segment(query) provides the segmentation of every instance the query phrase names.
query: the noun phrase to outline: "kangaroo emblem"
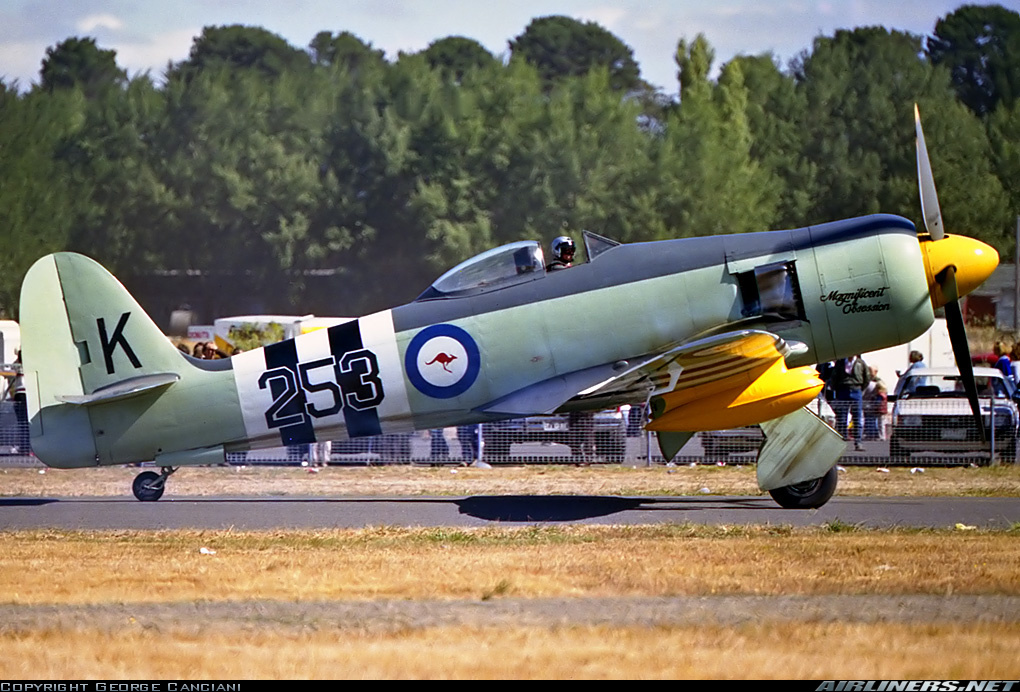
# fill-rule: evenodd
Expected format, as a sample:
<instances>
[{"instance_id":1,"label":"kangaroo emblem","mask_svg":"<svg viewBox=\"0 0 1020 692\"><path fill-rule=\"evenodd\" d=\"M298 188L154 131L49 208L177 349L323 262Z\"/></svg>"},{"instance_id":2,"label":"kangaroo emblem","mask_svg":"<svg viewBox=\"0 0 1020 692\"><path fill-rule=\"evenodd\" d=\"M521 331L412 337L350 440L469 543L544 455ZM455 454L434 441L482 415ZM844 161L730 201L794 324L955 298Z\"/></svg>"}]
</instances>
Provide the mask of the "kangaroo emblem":
<instances>
[{"instance_id":1,"label":"kangaroo emblem","mask_svg":"<svg viewBox=\"0 0 1020 692\"><path fill-rule=\"evenodd\" d=\"M452 371L446 366L456 360L458 356L447 354L443 352L439 352L433 359L424 365L431 365L437 362L442 366L445 371L452 374Z\"/></svg>"}]
</instances>

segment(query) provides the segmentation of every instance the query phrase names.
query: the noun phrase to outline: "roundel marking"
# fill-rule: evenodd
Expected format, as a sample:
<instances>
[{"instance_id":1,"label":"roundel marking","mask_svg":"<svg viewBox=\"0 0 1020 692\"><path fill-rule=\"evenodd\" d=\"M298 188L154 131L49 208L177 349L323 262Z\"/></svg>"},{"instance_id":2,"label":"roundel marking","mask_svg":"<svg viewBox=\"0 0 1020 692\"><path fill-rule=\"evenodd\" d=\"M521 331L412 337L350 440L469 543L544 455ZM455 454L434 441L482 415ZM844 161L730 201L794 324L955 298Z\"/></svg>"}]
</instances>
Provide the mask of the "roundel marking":
<instances>
[{"instance_id":1,"label":"roundel marking","mask_svg":"<svg viewBox=\"0 0 1020 692\"><path fill-rule=\"evenodd\" d=\"M474 339L462 328L447 323L425 328L413 337L405 354L405 371L413 386L427 396L442 399L455 397L467 391L476 380L480 370L480 352Z\"/></svg>"}]
</instances>

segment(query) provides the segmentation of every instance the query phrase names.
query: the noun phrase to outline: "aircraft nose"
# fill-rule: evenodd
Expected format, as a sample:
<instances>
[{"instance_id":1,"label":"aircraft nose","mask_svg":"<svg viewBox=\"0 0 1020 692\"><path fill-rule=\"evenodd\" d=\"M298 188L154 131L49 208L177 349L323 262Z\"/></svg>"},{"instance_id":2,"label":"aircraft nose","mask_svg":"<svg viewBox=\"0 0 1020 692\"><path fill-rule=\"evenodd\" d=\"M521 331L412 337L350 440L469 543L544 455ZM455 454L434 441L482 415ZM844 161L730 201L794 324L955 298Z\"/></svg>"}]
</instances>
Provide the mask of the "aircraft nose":
<instances>
[{"instance_id":1,"label":"aircraft nose","mask_svg":"<svg viewBox=\"0 0 1020 692\"><path fill-rule=\"evenodd\" d=\"M999 256L996 250L984 242L964 236L948 235L939 240L922 241L926 272L933 304L936 308L971 292L987 280L999 263ZM955 292L940 279L940 275L951 266L955 272Z\"/></svg>"}]
</instances>

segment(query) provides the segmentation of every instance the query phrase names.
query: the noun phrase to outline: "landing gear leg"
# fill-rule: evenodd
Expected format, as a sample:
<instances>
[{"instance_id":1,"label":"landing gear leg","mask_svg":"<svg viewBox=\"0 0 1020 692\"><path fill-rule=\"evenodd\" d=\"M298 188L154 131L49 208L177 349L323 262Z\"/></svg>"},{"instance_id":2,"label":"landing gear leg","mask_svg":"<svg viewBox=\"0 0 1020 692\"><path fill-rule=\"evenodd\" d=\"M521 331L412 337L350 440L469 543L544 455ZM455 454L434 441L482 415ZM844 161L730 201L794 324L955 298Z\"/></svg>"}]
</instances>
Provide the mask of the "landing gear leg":
<instances>
[{"instance_id":1,"label":"landing gear leg","mask_svg":"<svg viewBox=\"0 0 1020 692\"><path fill-rule=\"evenodd\" d=\"M135 496L139 501L156 501L161 498L165 490L165 483L167 478L177 470L175 467L162 467L160 474L150 471L140 473L134 480L132 485L132 489Z\"/></svg>"}]
</instances>

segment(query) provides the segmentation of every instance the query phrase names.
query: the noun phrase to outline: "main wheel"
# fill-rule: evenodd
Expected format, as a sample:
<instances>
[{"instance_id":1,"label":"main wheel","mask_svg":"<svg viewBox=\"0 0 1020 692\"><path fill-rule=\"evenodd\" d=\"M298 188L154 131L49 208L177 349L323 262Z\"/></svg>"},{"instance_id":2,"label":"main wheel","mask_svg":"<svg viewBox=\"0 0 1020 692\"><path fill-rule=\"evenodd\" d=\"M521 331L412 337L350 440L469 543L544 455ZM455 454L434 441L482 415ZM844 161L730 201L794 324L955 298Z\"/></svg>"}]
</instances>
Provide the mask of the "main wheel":
<instances>
[{"instance_id":1,"label":"main wheel","mask_svg":"<svg viewBox=\"0 0 1020 692\"><path fill-rule=\"evenodd\" d=\"M838 472L834 465L823 477L788 486L773 489L768 492L781 507L788 509L809 509L821 507L831 498L836 489Z\"/></svg>"},{"instance_id":2,"label":"main wheel","mask_svg":"<svg viewBox=\"0 0 1020 692\"><path fill-rule=\"evenodd\" d=\"M132 486L133 492L136 498L140 501L156 501L160 499L164 492L165 488L165 481L161 480L160 475L151 471L147 471L139 474L134 480Z\"/></svg>"}]
</instances>

